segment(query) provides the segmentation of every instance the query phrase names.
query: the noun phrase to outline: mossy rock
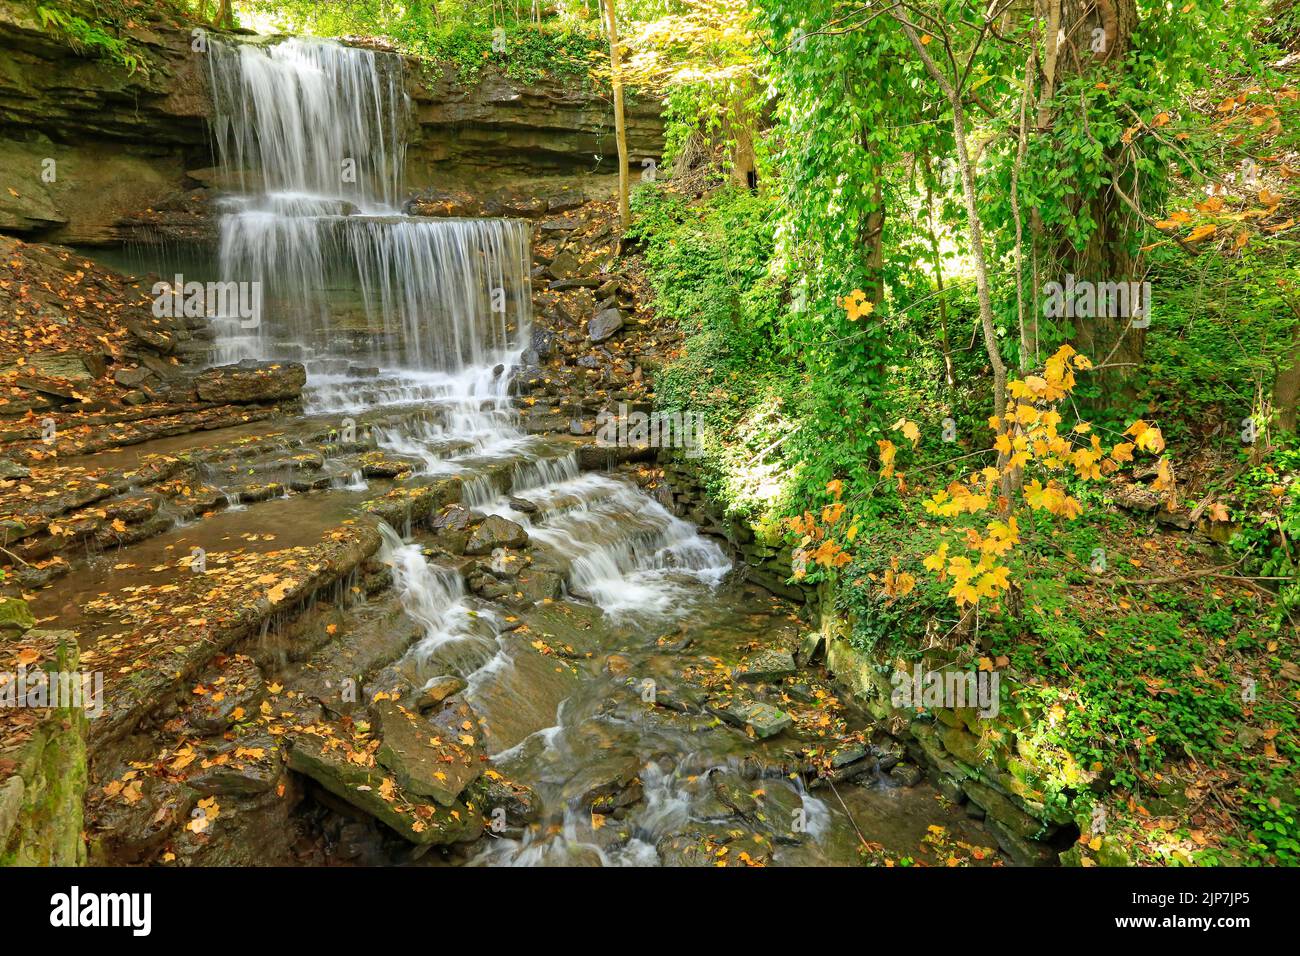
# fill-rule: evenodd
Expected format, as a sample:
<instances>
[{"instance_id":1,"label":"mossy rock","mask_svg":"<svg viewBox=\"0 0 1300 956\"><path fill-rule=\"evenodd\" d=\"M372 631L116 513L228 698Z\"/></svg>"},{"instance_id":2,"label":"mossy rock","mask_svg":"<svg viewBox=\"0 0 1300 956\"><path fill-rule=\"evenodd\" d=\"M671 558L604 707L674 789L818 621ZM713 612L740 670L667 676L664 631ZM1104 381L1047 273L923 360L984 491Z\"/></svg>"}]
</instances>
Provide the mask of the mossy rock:
<instances>
[{"instance_id":1,"label":"mossy rock","mask_svg":"<svg viewBox=\"0 0 1300 956\"><path fill-rule=\"evenodd\" d=\"M35 619L26 601L19 598L9 597L0 597L0 638L20 636L35 626Z\"/></svg>"},{"instance_id":2,"label":"mossy rock","mask_svg":"<svg viewBox=\"0 0 1300 956\"><path fill-rule=\"evenodd\" d=\"M1101 845L1096 852L1096 857L1099 864L1104 867L1127 867L1133 865L1127 851L1117 839L1111 836L1105 836Z\"/></svg>"}]
</instances>

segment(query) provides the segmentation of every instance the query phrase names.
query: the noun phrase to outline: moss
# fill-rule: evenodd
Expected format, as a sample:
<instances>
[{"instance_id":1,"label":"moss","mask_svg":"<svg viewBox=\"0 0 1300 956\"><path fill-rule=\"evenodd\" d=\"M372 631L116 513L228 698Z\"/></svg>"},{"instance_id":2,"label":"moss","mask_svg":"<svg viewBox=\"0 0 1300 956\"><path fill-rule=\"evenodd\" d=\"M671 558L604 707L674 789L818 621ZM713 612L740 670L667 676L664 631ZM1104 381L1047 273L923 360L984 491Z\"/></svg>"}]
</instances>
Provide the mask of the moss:
<instances>
[{"instance_id":1,"label":"moss","mask_svg":"<svg viewBox=\"0 0 1300 956\"><path fill-rule=\"evenodd\" d=\"M17 633L21 634L35 626L35 618L25 601L19 598L7 597L0 597L0 635Z\"/></svg>"},{"instance_id":2,"label":"moss","mask_svg":"<svg viewBox=\"0 0 1300 956\"><path fill-rule=\"evenodd\" d=\"M88 780L85 741L85 716L81 710L53 712L26 743L18 764L23 786L22 801L0 854L0 866L77 866L85 863L85 847L82 839L83 803Z\"/></svg>"}]
</instances>

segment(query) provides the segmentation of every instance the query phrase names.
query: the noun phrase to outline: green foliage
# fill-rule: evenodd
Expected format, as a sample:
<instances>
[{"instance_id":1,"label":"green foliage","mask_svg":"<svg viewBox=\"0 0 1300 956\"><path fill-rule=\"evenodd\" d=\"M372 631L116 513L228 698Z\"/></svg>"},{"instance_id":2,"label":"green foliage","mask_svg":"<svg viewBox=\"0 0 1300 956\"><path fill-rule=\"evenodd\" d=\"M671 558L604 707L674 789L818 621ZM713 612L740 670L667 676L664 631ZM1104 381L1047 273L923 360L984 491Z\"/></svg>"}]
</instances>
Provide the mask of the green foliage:
<instances>
[{"instance_id":1,"label":"green foliage","mask_svg":"<svg viewBox=\"0 0 1300 956\"><path fill-rule=\"evenodd\" d=\"M1276 449L1262 462L1246 471L1236 482L1232 492L1233 514L1241 524L1230 543L1233 550L1251 558L1251 566L1260 576L1281 578L1276 626L1284 626L1293 615L1300 615L1300 571L1297 567L1300 543L1300 447L1291 444Z\"/></svg>"},{"instance_id":2,"label":"green foliage","mask_svg":"<svg viewBox=\"0 0 1300 956\"><path fill-rule=\"evenodd\" d=\"M111 60L125 67L131 73L141 70L148 70L142 57L129 42L113 34L116 27L112 20L96 18L90 20L66 10L38 4L37 13L43 28L61 34L74 51Z\"/></svg>"},{"instance_id":3,"label":"green foliage","mask_svg":"<svg viewBox=\"0 0 1300 956\"><path fill-rule=\"evenodd\" d=\"M594 56L608 55L605 42L597 31L563 25L515 25L505 28L505 49L499 53L493 46L494 36L491 29L463 23L431 28L419 21L405 21L393 27L391 35L408 51L436 61L454 64L467 82L475 79L486 65L494 66L509 77L526 82L534 81L544 75L562 75L576 78L586 76Z\"/></svg>"},{"instance_id":4,"label":"green foliage","mask_svg":"<svg viewBox=\"0 0 1300 956\"><path fill-rule=\"evenodd\" d=\"M628 238L642 244L656 312L677 322L686 334L683 349L656 377L657 402L662 409L702 415L705 426L703 474L707 490L729 509L754 514L771 506L759 496L757 473L751 469L754 454L781 440L783 425L782 407L798 384L797 372L781 359L779 346L782 283L771 272L774 224L771 199L742 190L723 189L702 203L692 204L663 186L646 184L633 193L634 226ZM773 449L770 464L779 467L784 455Z\"/></svg>"},{"instance_id":5,"label":"green foliage","mask_svg":"<svg viewBox=\"0 0 1300 956\"><path fill-rule=\"evenodd\" d=\"M608 53L603 36L594 20L561 17L532 22L529 18L530 8L522 8L523 16L516 18L513 7L502 20L495 5L462 2L434 6L397 4L381 0L344 0L323 4L301 0L253 0L243 5L278 22L283 28L326 36L362 35L387 37L405 52L456 66L465 80L472 81L490 64L516 80L531 82L546 74L586 76L595 56ZM504 51L493 47L496 39L504 39Z\"/></svg>"}]
</instances>

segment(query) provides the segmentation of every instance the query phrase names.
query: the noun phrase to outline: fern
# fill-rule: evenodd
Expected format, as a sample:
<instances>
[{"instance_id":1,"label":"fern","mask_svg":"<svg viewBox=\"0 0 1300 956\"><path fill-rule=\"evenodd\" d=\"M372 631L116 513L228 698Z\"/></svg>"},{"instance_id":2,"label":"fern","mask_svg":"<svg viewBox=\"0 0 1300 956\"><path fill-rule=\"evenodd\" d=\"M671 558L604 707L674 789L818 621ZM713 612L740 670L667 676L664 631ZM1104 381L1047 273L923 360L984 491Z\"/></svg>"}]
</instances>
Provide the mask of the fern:
<instances>
[{"instance_id":1,"label":"fern","mask_svg":"<svg viewBox=\"0 0 1300 956\"><path fill-rule=\"evenodd\" d=\"M101 25L90 22L79 16L45 6L37 6L37 12L43 28L51 32L60 33L74 52L106 58L125 66L131 75L139 71L147 73L147 68L142 58L133 52L128 42L107 32Z\"/></svg>"}]
</instances>

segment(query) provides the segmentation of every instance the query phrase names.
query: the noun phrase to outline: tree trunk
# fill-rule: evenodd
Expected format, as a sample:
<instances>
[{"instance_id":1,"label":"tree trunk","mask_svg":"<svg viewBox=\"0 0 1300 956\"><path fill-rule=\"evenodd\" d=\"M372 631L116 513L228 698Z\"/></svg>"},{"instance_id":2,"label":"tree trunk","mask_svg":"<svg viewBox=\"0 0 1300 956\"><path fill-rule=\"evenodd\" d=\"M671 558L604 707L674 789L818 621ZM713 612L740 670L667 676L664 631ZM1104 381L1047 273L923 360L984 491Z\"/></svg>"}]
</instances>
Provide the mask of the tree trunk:
<instances>
[{"instance_id":1,"label":"tree trunk","mask_svg":"<svg viewBox=\"0 0 1300 956\"><path fill-rule=\"evenodd\" d=\"M929 234L931 256L934 270L944 367L946 384L951 389L955 384L955 378L953 360L948 325L948 317L940 246L936 228L937 217L932 182L931 158L926 152L923 156L926 190L927 230Z\"/></svg>"},{"instance_id":2,"label":"tree trunk","mask_svg":"<svg viewBox=\"0 0 1300 956\"><path fill-rule=\"evenodd\" d=\"M610 44L611 82L614 103L615 125L619 170L618 201L620 219L623 230L630 228L630 213L628 191L628 182L629 174L620 54L614 0L604 0Z\"/></svg>"},{"instance_id":3,"label":"tree trunk","mask_svg":"<svg viewBox=\"0 0 1300 956\"><path fill-rule=\"evenodd\" d=\"M226 27L233 26L233 21L230 0L221 0L212 24L217 27Z\"/></svg>"},{"instance_id":4,"label":"tree trunk","mask_svg":"<svg viewBox=\"0 0 1300 956\"><path fill-rule=\"evenodd\" d=\"M869 296L877 311L882 309L884 302L884 281L883 270L884 256L883 235L885 219L885 210L883 196L883 172L880 168L877 150L870 145L864 132L860 140L862 147L872 157L875 167L872 210L859 225L859 244L863 251L863 262L868 274Z\"/></svg>"},{"instance_id":5,"label":"tree trunk","mask_svg":"<svg viewBox=\"0 0 1300 956\"><path fill-rule=\"evenodd\" d=\"M900 24L927 71L943 91L952 111L954 144L961 175L971 257L975 272L981 329L993 376L993 398L994 410L1000 421L1000 431L1006 428L1007 374L998 343L992 307L982 221L979 211L976 187L976 171L967 147L964 103L960 93L951 80L945 76L928 52L910 22L897 11L890 14ZM1005 456L999 455L1004 495L1009 497L1010 477L1002 467Z\"/></svg>"},{"instance_id":6,"label":"tree trunk","mask_svg":"<svg viewBox=\"0 0 1300 956\"><path fill-rule=\"evenodd\" d=\"M1275 380L1272 401L1277 420L1278 431L1285 434L1293 434L1297 428L1298 410L1297 405L1300 400L1300 307L1293 305L1293 309L1297 312L1297 322L1293 331L1292 347L1288 356L1283 359Z\"/></svg>"},{"instance_id":7,"label":"tree trunk","mask_svg":"<svg viewBox=\"0 0 1300 956\"><path fill-rule=\"evenodd\" d=\"M1038 0L1038 15L1048 23L1038 126L1041 132L1052 124L1050 97L1062 78L1095 75L1098 80L1112 80L1121 65L1138 21L1136 0ZM1087 207L1076 210L1076 215L1097 223L1086 245L1081 250L1062 237L1045 236L1055 255L1057 272L1044 278L1065 285L1068 277L1096 284L1095 289L1116 287L1112 284L1140 283L1139 264L1130 252L1134 214L1109 188L1089 200ZM1133 373L1143 360L1146 316L1108 314L1099 307L1088 317L1067 312L1074 329L1074 345L1098 365L1108 365L1097 373L1102 404L1111 404L1131 396ZM1117 148L1109 148L1098 161L1104 166L1123 168ZM1059 16L1059 28L1053 35L1051 27ZM1040 310L1044 303L1035 301L1033 307ZM1149 314L1150 302L1143 302Z\"/></svg>"}]
</instances>

